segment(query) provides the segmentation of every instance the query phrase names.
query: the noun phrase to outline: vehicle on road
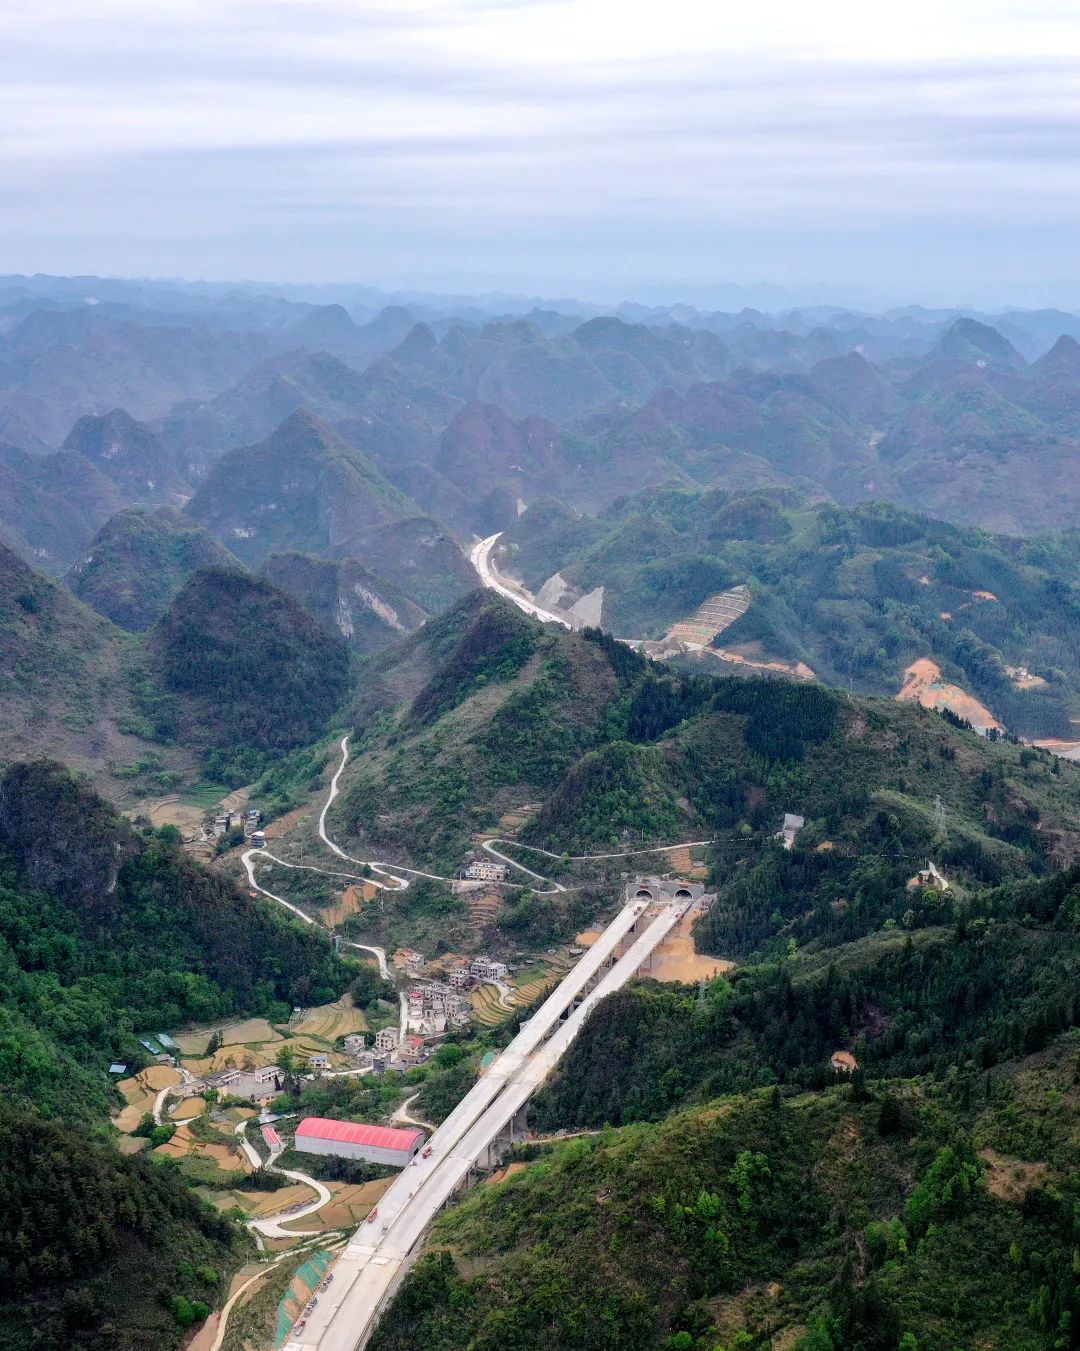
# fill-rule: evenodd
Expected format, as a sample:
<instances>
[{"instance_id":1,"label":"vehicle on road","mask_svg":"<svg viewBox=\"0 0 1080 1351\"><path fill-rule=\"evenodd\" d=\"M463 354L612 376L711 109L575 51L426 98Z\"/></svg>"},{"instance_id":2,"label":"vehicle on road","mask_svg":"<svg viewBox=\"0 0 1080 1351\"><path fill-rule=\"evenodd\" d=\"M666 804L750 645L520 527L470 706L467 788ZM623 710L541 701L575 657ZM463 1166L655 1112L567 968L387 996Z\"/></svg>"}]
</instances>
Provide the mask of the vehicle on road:
<instances>
[{"instance_id":1,"label":"vehicle on road","mask_svg":"<svg viewBox=\"0 0 1080 1351\"><path fill-rule=\"evenodd\" d=\"M374 1222L378 1215L378 1208L376 1205L369 1214L367 1218L368 1223Z\"/></svg>"},{"instance_id":2,"label":"vehicle on road","mask_svg":"<svg viewBox=\"0 0 1080 1351\"><path fill-rule=\"evenodd\" d=\"M427 1158L431 1156L433 1152L433 1148L430 1144L422 1152L422 1157Z\"/></svg>"}]
</instances>

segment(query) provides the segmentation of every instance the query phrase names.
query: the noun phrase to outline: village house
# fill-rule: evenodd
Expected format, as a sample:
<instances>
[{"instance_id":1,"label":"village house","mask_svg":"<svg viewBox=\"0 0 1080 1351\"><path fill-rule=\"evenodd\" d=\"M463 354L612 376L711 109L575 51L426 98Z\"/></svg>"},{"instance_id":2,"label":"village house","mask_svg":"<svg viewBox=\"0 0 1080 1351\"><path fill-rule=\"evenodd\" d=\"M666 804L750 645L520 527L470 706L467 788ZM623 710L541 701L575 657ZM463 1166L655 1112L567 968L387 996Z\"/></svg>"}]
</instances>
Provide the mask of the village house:
<instances>
[{"instance_id":1,"label":"village house","mask_svg":"<svg viewBox=\"0 0 1080 1351\"><path fill-rule=\"evenodd\" d=\"M420 1064L428 1056L423 1036L413 1034L406 1036L404 1044L397 1053L397 1060L400 1065L407 1068Z\"/></svg>"},{"instance_id":2,"label":"village house","mask_svg":"<svg viewBox=\"0 0 1080 1351\"><path fill-rule=\"evenodd\" d=\"M500 883L505 881L508 875L508 867L492 859L481 858L472 860L465 868L463 874L466 880L495 882Z\"/></svg>"},{"instance_id":3,"label":"village house","mask_svg":"<svg viewBox=\"0 0 1080 1351\"><path fill-rule=\"evenodd\" d=\"M381 1029L376 1033L374 1045L376 1050L389 1052L395 1050L398 1044L398 1029L394 1027L386 1027Z\"/></svg>"},{"instance_id":4,"label":"village house","mask_svg":"<svg viewBox=\"0 0 1080 1351\"><path fill-rule=\"evenodd\" d=\"M803 816L790 813L785 813L782 827L775 837L782 840L783 847L788 850L792 849L799 831L805 826L805 820Z\"/></svg>"},{"instance_id":5,"label":"village house","mask_svg":"<svg viewBox=\"0 0 1080 1351\"><path fill-rule=\"evenodd\" d=\"M475 979L483 981L504 981L508 977L509 969L506 964L486 956L481 955L473 958L470 964L469 972Z\"/></svg>"},{"instance_id":6,"label":"village house","mask_svg":"<svg viewBox=\"0 0 1080 1351\"><path fill-rule=\"evenodd\" d=\"M344 1050L346 1055L353 1059L357 1058L366 1050L366 1037L361 1033L348 1034L344 1039Z\"/></svg>"},{"instance_id":7,"label":"village house","mask_svg":"<svg viewBox=\"0 0 1080 1351\"><path fill-rule=\"evenodd\" d=\"M285 1081L284 1071L277 1064L249 1070L234 1069L208 1076L206 1080L206 1086L216 1088L224 1096L246 1099L257 1105L267 1105L284 1089Z\"/></svg>"}]
</instances>

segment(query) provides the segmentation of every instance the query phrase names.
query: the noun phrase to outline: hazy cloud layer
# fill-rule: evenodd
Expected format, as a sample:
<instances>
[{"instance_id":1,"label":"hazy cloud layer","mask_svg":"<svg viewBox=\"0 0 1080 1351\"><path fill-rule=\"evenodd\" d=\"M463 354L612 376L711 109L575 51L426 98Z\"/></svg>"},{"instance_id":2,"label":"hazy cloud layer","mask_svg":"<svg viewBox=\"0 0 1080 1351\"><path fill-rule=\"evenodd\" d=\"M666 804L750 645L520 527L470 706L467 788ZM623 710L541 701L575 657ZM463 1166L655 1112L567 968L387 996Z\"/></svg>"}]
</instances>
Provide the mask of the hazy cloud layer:
<instances>
[{"instance_id":1,"label":"hazy cloud layer","mask_svg":"<svg viewBox=\"0 0 1080 1351\"><path fill-rule=\"evenodd\" d=\"M1017 4L914 0L886 15L844 0L818 6L769 0L738 8L685 0L645 6L630 0L401 0L383 5L362 0L97 0L8 3L0 12L0 269L383 280L404 273L538 285L558 277L598 294L638 289L647 281L765 278L790 285L818 280L892 295L1045 301L1057 280L1080 277L1073 258L1080 214L1080 21L1073 4L1051 3L1022 18Z\"/></svg>"}]
</instances>

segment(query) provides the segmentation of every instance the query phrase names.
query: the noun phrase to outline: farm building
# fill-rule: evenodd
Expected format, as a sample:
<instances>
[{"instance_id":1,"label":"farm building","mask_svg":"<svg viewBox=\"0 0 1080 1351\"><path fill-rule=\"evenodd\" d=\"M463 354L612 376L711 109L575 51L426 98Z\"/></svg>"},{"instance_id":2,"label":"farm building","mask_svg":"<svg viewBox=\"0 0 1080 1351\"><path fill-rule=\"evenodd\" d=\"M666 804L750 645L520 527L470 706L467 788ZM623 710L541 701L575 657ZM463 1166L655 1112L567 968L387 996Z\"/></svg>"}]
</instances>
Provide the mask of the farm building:
<instances>
[{"instance_id":1,"label":"farm building","mask_svg":"<svg viewBox=\"0 0 1080 1351\"><path fill-rule=\"evenodd\" d=\"M283 1089L285 1082L284 1072L277 1064L249 1070L234 1069L207 1076L205 1083L207 1087L215 1087L223 1094L229 1097L244 1098L258 1105L271 1102Z\"/></svg>"},{"instance_id":2,"label":"farm building","mask_svg":"<svg viewBox=\"0 0 1080 1351\"><path fill-rule=\"evenodd\" d=\"M478 880L498 882L506 881L508 870L506 865L487 859L477 859L468 863L464 871L464 877L469 880Z\"/></svg>"},{"instance_id":3,"label":"farm building","mask_svg":"<svg viewBox=\"0 0 1080 1351\"><path fill-rule=\"evenodd\" d=\"M478 979L490 981L505 980L509 973L507 965L490 957L481 955L473 958L469 968L470 974Z\"/></svg>"},{"instance_id":4,"label":"farm building","mask_svg":"<svg viewBox=\"0 0 1080 1351\"><path fill-rule=\"evenodd\" d=\"M907 884L908 889L938 890L943 892L949 890L949 883L933 862L928 860L926 868L921 869Z\"/></svg>"},{"instance_id":5,"label":"farm building","mask_svg":"<svg viewBox=\"0 0 1080 1351\"><path fill-rule=\"evenodd\" d=\"M408 1165L421 1147L425 1138L422 1131L337 1121L311 1116L301 1121L296 1130L294 1146L297 1151L353 1159L399 1167Z\"/></svg>"}]
</instances>

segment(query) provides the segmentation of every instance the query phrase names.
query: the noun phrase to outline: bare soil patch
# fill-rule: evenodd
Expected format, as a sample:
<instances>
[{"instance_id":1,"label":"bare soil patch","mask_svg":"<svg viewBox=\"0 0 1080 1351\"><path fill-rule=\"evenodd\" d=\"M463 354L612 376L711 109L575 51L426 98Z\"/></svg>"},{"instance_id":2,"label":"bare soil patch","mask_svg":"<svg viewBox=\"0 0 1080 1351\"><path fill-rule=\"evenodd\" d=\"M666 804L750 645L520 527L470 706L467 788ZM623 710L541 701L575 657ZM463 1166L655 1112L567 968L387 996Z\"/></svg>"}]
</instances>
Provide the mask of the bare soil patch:
<instances>
[{"instance_id":1,"label":"bare soil patch","mask_svg":"<svg viewBox=\"0 0 1080 1351\"><path fill-rule=\"evenodd\" d=\"M174 1111L169 1114L171 1119L175 1122L188 1121L203 1114L207 1110L205 1100L200 1096L195 1096L184 1100L177 1104Z\"/></svg>"},{"instance_id":2,"label":"bare soil patch","mask_svg":"<svg viewBox=\"0 0 1080 1351\"><path fill-rule=\"evenodd\" d=\"M786 662L778 660L751 660L732 649L720 648L718 649L706 649L721 661L755 670L772 671L799 679L810 680L817 679L814 671L805 662Z\"/></svg>"},{"instance_id":3,"label":"bare soil patch","mask_svg":"<svg viewBox=\"0 0 1080 1351\"><path fill-rule=\"evenodd\" d=\"M237 1023L230 1024L221 1029L222 1046L268 1042L280 1040L280 1036L264 1018L250 1018Z\"/></svg>"},{"instance_id":4,"label":"bare soil patch","mask_svg":"<svg viewBox=\"0 0 1080 1351\"><path fill-rule=\"evenodd\" d=\"M528 1165L524 1162L516 1161L510 1163L504 1167L493 1172L486 1180L486 1185L494 1185L503 1181L512 1176L525 1170Z\"/></svg>"},{"instance_id":5,"label":"bare soil patch","mask_svg":"<svg viewBox=\"0 0 1080 1351\"><path fill-rule=\"evenodd\" d=\"M200 834L206 814L203 809L191 803L184 803L177 794L166 797L141 804L139 809L147 815L154 826L159 828L164 825L171 825L178 829L185 840Z\"/></svg>"},{"instance_id":6,"label":"bare soil patch","mask_svg":"<svg viewBox=\"0 0 1080 1351\"><path fill-rule=\"evenodd\" d=\"M1034 675L1024 669L1008 666L1005 667L1006 674L1017 688L1022 690L1040 687L1047 684L1046 680L1038 675Z\"/></svg>"},{"instance_id":7,"label":"bare soil patch","mask_svg":"<svg viewBox=\"0 0 1080 1351\"><path fill-rule=\"evenodd\" d=\"M378 890L371 881L347 886L333 905L322 909L321 916L324 923L332 928L344 925L349 917L360 914L365 904L376 898Z\"/></svg>"},{"instance_id":8,"label":"bare soil patch","mask_svg":"<svg viewBox=\"0 0 1080 1351\"><path fill-rule=\"evenodd\" d=\"M1031 1188L1041 1184L1048 1171L1048 1166L1041 1162L1028 1162L1001 1155L989 1147L979 1151L980 1157L987 1163L986 1186L991 1195L1011 1203L1021 1203Z\"/></svg>"},{"instance_id":9,"label":"bare soil patch","mask_svg":"<svg viewBox=\"0 0 1080 1351\"><path fill-rule=\"evenodd\" d=\"M692 913L684 916L668 937L657 947L643 974L660 981L695 983L703 979L710 980L733 968L734 962L697 953L695 949L692 931L695 917Z\"/></svg>"},{"instance_id":10,"label":"bare soil patch","mask_svg":"<svg viewBox=\"0 0 1080 1351\"><path fill-rule=\"evenodd\" d=\"M277 818L265 827L265 835L268 840L281 838L286 835L294 828L300 824L303 819L311 814L311 808L307 806L301 806Z\"/></svg>"},{"instance_id":11,"label":"bare soil patch","mask_svg":"<svg viewBox=\"0 0 1080 1351\"><path fill-rule=\"evenodd\" d=\"M915 660L906 668L902 685L896 696L896 700L918 702L923 708L940 709L946 708L977 727L1000 729L1000 725L987 708L960 687L944 680L940 667L930 657Z\"/></svg>"}]
</instances>

